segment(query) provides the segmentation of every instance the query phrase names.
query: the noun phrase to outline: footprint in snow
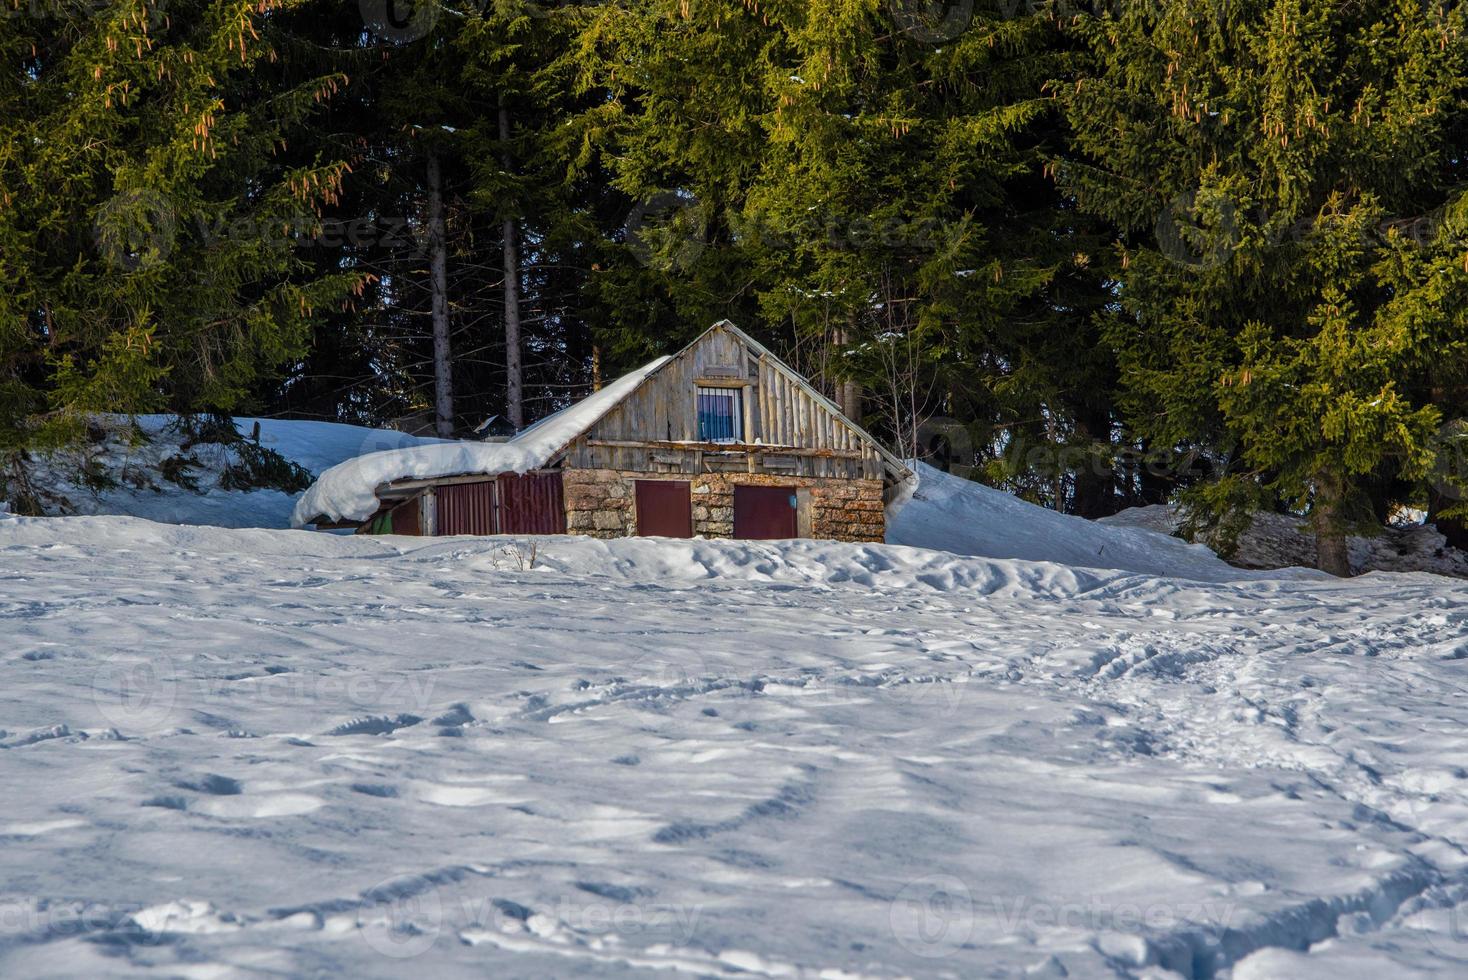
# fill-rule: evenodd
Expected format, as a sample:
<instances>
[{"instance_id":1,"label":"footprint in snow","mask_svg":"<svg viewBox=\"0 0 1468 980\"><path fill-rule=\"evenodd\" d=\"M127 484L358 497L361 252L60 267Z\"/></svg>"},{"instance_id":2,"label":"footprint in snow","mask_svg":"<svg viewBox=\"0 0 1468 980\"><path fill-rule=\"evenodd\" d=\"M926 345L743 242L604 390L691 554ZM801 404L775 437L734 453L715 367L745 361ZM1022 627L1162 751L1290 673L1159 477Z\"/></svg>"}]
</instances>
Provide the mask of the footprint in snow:
<instances>
[{"instance_id":1,"label":"footprint in snow","mask_svg":"<svg viewBox=\"0 0 1468 980\"><path fill-rule=\"evenodd\" d=\"M640 898L647 897L653 894L650 890L639 887L625 887L603 882L577 881L574 886L582 891L623 904L631 904Z\"/></svg>"},{"instance_id":2,"label":"footprint in snow","mask_svg":"<svg viewBox=\"0 0 1468 980\"><path fill-rule=\"evenodd\" d=\"M197 780L175 782L175 786L204 794L220 796L228 796L239 795L242 791L242 785L237 779L215 774L208 774Z\"/></svg>"},{"instance_id":3,"label":"footprint in snow","mask_svg":"<svg viewBox=\"0 0 1468 980\"><path fill-rule=\"evenodd\" d=\"M401 728L410 727L420 723L423 719L413 714L401 713L393 716L384 715L360 717L339 725L324 734L331 736L340 736L366 734L371 735L389 734Z\"/></svg>"},{"instance_id":4,"label":"footprint in snow","mask_svg":"<svg viewBox=\"0 0 1468 980\"><path fill-rule=\"evenodd\" d=\"M528 921L533 914L533 910L512 900L496 898L491 903L494 908L510 918L523 922Z\"/></svg>"},{"instance_id":5,"label":"footprint in snow","mask_svg":"<svg viewBox=\"0 0 1468 980\"><path fill-rule=\"evenodd\" d=\"M474 717L465 704L461 703L456 703L447 710L432 720L432 724L443 726L462 726L474 721Z\"/></svg>"}]
</instances>

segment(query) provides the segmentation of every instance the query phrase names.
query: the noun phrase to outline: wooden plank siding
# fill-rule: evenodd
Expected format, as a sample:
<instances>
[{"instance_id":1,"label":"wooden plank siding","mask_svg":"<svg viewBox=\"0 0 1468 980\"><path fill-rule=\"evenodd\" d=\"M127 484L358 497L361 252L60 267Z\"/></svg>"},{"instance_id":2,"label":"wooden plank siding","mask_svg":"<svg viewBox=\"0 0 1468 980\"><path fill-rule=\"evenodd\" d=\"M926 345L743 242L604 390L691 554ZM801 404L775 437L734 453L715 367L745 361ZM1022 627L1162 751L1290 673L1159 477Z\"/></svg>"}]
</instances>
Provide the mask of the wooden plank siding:
<instances>
[{"instance_id":1,"label":"wooden plank siding","mask_svg":"<svg viewBox=\"0 0 1468 980\"><path fill-rule=\"evenodd\" d=\"M564 462L567 467L660 473L692 474L722 471L775 472L807 477L881 479L884 473L881 458L863 437L767 357L728 331L716 327L653 375L568 447ZM698 442L696 388L701 385L741 388L745 437L739 444L719 445Z\"/></svg>"}]
</instances>

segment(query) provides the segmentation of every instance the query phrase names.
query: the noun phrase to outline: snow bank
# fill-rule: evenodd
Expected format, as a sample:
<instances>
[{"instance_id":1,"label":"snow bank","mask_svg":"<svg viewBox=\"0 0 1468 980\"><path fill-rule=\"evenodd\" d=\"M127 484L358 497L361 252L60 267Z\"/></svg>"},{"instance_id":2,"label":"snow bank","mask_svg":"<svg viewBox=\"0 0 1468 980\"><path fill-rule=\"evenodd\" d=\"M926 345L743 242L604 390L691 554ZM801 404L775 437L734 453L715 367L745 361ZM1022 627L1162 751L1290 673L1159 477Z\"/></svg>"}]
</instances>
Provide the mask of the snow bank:
<instances>
[{"instance_id":1,"label":"snow bank","mask_svg":"<svg viewBox=\"0 0 1468 980\"><path fill-rule=\"evenodd\" d=\"M1045 509L993 488L942 472L921 462L908 461L918 480L909 502L889 518L887 542L964 555L1044 561L1091 568L1120 569L1138 573L1207 581L1237 580L1242 574L1207 548L1159 532L1138 527L1111 526Z\"/></svg>"},{"instance_id":2,"label":"snow bank","mask_svg":"<svg viewBox=\"0 0 1468 980\"><path fill-rule=\"evenodd\" d=\"M345 461L325 471L297 503L291 520L294 527L302 527L324 516L331 520L364 521L379 509L375 490L381 485L404 479L429 479L468 474L523 473L543 466L553 455L584 432L670 358L662 357L623 377L572 406L531 425L508 442L494 443L461 441L409 447L378 452Z\"/></svg>"}]
</instances>

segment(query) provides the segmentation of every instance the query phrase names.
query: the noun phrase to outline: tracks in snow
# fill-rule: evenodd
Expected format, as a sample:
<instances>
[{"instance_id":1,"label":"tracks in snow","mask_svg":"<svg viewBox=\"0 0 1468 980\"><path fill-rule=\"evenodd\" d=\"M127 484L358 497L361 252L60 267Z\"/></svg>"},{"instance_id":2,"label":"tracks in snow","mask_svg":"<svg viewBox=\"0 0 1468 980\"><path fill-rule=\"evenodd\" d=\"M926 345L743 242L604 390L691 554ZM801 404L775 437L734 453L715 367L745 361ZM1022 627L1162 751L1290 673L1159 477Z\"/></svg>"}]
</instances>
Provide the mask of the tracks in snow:
<instances>
[{"instance_id":1,"label":"tracks in snow","mask_svg":"<svg viewBox=\"0 0 1468 980\"><path fill-rule=\"evenodd\" d=\"M1289 628L1230 630L1223 637L1201 630L1119 636L1106 641L1074 674L1074 681L1093 698L1147 719L1149 751L1191 767L1226 770L1233 767L1270 768L1309 779L1314 786L1350 806L1363 822L1378 825L1402 858L1402 864L1356 892L1332 897L1303 897L1239 926L1186 928L1148 938L1141 959L1114 959L1113 966L1125 975L1145 966L1160 966L1196 980L1207 980L1228 971L1248 955L1273 946L1300 951L1338 935L1340 923L1349 917L1353 934L1382 929L1408 904L1450 904L1468 888L1468 831L1447 835L1423 826L1438 794L1415 792L1390 781L1414 770L1411 758L1387 774L1360 753L1391 760L1402 737L1399 723L1389 719L1378 743L1342 741L1340 733L1357 731L1347 719L1333 719L1333 712L1355 708L1371 693L1360 690L1361 660L1392 661L1398 672L1428 683L1414 685L1439 696L1444 682L1463 693L1449 678L1423 674L1414 653L1436 651L1438 665L1452 660L1461 643L1461 627L1445 618L1425 625L1419 613L1403 610L1389 623L1356 624L1322 642L1320 623L1304 620ZM1437 845L1465 860L1446 871L1420 854ZM1197 691L1207 691L1215 710L1200 714ZM1468 782L1463 782L1457 802L1468 803Z\"/></svg>"}]
</instances>

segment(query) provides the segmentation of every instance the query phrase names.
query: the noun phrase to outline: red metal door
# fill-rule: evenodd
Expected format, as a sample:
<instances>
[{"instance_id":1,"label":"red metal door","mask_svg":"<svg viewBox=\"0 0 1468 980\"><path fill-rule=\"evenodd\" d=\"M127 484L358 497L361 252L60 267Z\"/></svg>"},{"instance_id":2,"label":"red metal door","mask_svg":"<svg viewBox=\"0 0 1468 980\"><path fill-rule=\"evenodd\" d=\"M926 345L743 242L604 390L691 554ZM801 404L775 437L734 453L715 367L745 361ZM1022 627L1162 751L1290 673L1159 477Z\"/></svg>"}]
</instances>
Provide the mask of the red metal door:
<instances>
[{"instance_id":1,"label":"red metal door","mask_svg":"<svg viewBox=\"0 0 1468 980\"><path fill-rule=\"evenodd\" d=\"M441 485L436 488L436 507L437 535L488 535L494 533L495 483L491 480L478 482Z\"/></svg>"},{"instance_id":2,"label":"red metal door","mask_svg":"<svg viewBox=\"0 0 1468 980\"><path fill-rule=\"evenodd\" d=\"M498 477L498 534L565 534L566 526L561 473L549 472L520 475L505 474Z\"/></svg>"},{"instance_id":3,"label":"red metal door","mask_svg":"<svg viewBox=\"0 0 1468 980\"><path fill-rule=\"evenodd\" d=\"M737 539L776 539L793 538L797 536L796 488L736 485L734 489L734 509L733 536Z\"/></svg>"},{"instance_id":4,"label":"red metal door","mask_svg":"<svg viewBox=\"0 0 1468 980\"><path fill-rule=\"evenodd\" d=\"M635 499L638 535L683 538L692 538L691 496L690 483L681 481L636 480L635 485Z\"/></svg>"}]
</instances>

